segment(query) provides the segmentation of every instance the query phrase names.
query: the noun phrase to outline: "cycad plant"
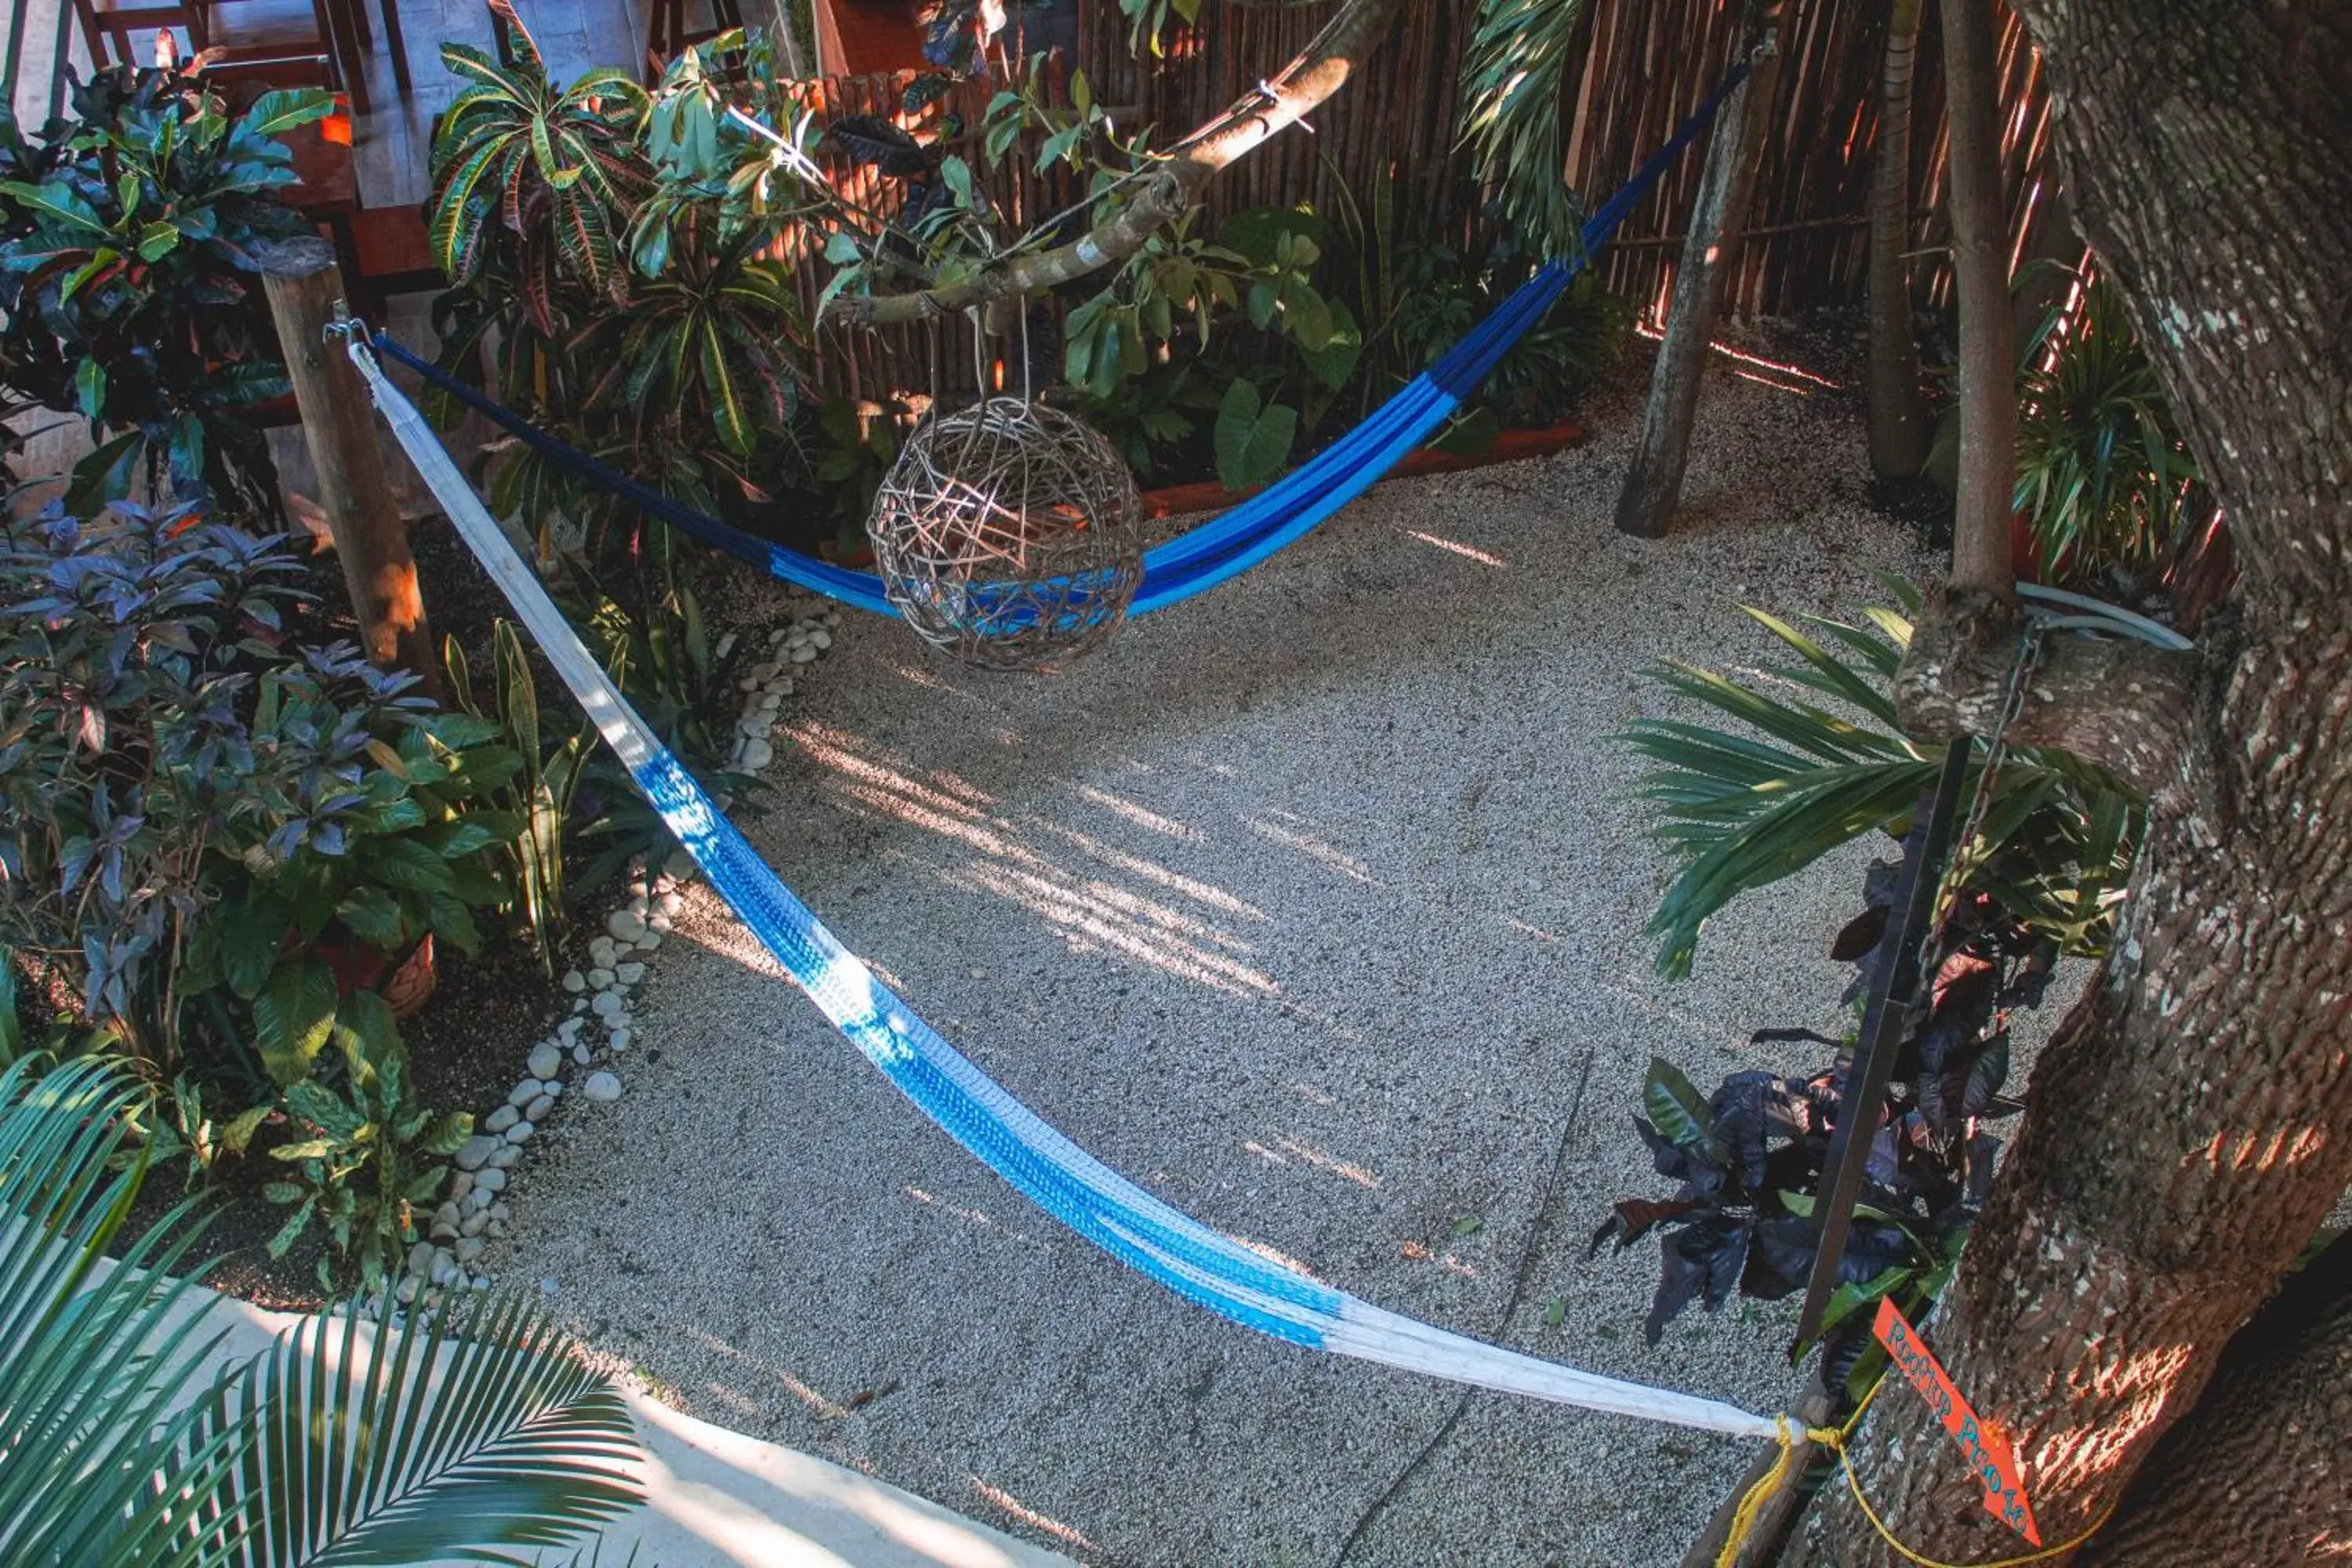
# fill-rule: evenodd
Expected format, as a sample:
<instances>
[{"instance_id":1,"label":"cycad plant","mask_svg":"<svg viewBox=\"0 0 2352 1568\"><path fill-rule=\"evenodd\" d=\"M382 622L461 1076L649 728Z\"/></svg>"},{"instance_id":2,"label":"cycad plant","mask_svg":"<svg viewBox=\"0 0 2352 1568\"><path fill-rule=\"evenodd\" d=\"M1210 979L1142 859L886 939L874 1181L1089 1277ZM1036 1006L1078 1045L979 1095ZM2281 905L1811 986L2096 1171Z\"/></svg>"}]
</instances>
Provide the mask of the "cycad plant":
<instances>
[{"instance_id":1,"label":"cycad plant","mask_svg":"<svg viewBox=\"0 0 2352 1568\"><path fill-rule=\"evenodd\" d=\"M1813 615L1785 620L1752 608L1748 612L1799 657L1748 683L1675 661L1655 674L1661 687L1738 723L1737 730L1664 718L1640 721L1619 737L1658 766L1644 777L1642 794L1663 810L1657 833L1684 864L1647 928L1662 943L1658 967L1673 978L1687 975L1704 921L1740 895L1789 876L1853 839L1876 831L1902 838L1921 795L1934 781L1945 749L1903 735L1888 689L1910 639L1916 591L1896 584L1900 608L1872 607L1861 626ZM1979 835L1953 872L2069 953L2103 951L2139 837L2143 807L2117 781L2060 750L2014 746L2001 762ZM1972 767L1965 787L1973 793L1979 775ZM1826 697L1841 712L1806 697Z\"/></svg>"},{"instance_id":2,"label":"cycad plant","mask_svg":"<svg viewBox=\"0 0 2352 1568\"><path fill-rule=\"evenodd\" d=\"M518 1301L480 1299L473 1309L369 1333L351 1310L316 1316L249 1361L206 1370L226 1334L215 1294L181 1271L200 1227L184 1204L108 1260L146 1170L123 1122L141 1092L119 1069L88 1059L37 1075L30 1059L0 1073L0 1561L25 1568L123 1568L525 1562L515 1552L571 1544L642 1500L633 1470L641 1458L625 1404L572 1348Z\"/></svg>"}]
</instances>

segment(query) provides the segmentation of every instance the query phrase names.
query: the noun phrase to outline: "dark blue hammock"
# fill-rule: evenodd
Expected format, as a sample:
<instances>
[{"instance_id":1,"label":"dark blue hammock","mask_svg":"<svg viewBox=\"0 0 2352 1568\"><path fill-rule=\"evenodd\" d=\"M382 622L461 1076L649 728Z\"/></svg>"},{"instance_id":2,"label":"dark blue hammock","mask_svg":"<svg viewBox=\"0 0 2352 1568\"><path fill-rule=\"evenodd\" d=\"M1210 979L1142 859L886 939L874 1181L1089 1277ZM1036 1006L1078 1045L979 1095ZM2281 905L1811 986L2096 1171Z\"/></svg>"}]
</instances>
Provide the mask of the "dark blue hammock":
<instances>
[{"instance_id":1,"label":"dark blue hammock","mask_svg":"<svg viewBox=\"0 0 2352 1568\"><path fill-rule=\"evenodd\" d=\"M1215 586L1293 543L1370 488L1447 420L1551 306L1701 130L1748 68L1737 62L1719 87L1586 223L1579 256L1548 263L1433 364L1350 431L1278 482L1145 554L1145 575L1129 613L1158 610ZM820 595L882 615L896 615L878 576L834 565L764 540L672 500L541 429L440 367L379 332L375 346L520 440L686 534Z\"/></svg>"}]
</instances>

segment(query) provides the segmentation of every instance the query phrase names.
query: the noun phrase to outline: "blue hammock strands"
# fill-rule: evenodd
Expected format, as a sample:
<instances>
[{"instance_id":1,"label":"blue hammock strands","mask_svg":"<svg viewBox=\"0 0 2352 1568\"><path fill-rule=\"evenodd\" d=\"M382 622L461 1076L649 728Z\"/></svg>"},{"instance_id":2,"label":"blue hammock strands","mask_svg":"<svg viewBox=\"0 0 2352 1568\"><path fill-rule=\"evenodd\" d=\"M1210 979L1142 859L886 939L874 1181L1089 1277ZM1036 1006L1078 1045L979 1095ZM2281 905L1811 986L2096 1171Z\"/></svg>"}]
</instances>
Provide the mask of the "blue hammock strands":
<instances>
[{"instance_id":1,"label":"blue hammock strands","mask_svg":"<svg viewBox=\"0 0 2352 1568\"><path fill-rule=\"evenodd\" d=\"M1331 446L1272 486L1145 554L1145 575L1129 613L1158 610L1217 586L1300 539L1369 489L1446 422L1525 334L1533 329L1712 117L1723 100L1748 74L1745 61L1736 65L1717 89L1583 226L1579 256L1548 263L1433 364ZM813 592L877 615L897 615L877 576L829 563L753 535L665 496L536 426L441 367L381 332L373 340L380 351L529 446L692 538Z\"/></svg>"},{"instance_id":2,"label":"blue hammock strands","mask_svg":"<svg viewBox=\"0 0 2352 1568\"><path fill-rule=\"evenodd\" d=\"M1269 1259L1170 1205L1087 1153L995 1083L907 1006L795 897L633 709L572 627L417 412L355 336L348 352L404 450L603 737L722 899L831 1021L914 1105L982 1162L1079 1236L1183 1299L1282 1342L1507 1393L1745 1437L1779 1437L1786 1418L1756 1415L1721 1402L1585 1373L1391 1313Z\"/></svg>"},{"instance_id":3,"label":"blue hammock strands","mask_svg":"<svg viewBox=\"0 0 2352 1568\"><path fill-rule=\"evenodd\" d=\"M346 348L404 452L604 738L719 894L839 1031L920 1110L974 1156L1079 1236L1178 1296L1257 1331L1289 1343L1485 1388L1736 1436L1790 1441L1790 1417L1754 1414L1719 1401L1582 1372L1389 1312L1275 1261L1176 1209L1092 1157L991 1079L900 1000L795 897L631 707L559 610L424 420L355 334ZM1433 370L1291 479L1151 553L1145 588L1153 608L1198 593L1265 559L1338 510L1434 428L1554 300L1581 262L1549 266ZM887 614L878 581L762 542L665 499L546 436L383 338L388 355L417 369L534 447L561 458L653 515L820 594ZM1741 68L1587 227L1589 245L1605 237L1742 74Z\"/></svg>"}]
</instances>

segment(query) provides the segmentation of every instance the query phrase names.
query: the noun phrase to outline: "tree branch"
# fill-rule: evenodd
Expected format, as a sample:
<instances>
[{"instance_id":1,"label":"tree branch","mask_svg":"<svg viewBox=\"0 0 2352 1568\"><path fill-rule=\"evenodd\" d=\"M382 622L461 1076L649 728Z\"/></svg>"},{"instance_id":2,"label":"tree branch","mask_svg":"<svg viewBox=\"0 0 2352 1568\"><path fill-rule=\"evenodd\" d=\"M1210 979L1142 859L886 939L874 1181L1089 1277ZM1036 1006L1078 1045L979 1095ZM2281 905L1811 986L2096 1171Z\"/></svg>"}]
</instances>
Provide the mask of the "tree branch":
<instances>
[{"instance_id":1,"label":"tree branch","mask_svg":"<svg viewBox=\"0 0 2352 1568\"><path fill-rule=\"evenodd\" d=\"M878 296L837 296L828 302L818 324L869 327L921 321L1059 286L1133 254L1159 229L1179 219L1192 206L1197 191L1222 170L1301 120L1342 89L1359 64L1383 38L1402 0L1349 0L1302 53L1280 72L1181 143L1165 165L1142 184L1141 193L1072 243L990 267L970 279L917 292Z\"/></svg>"},{"instance_id":2,"label":"tree branch","mask_svg":"<svg viewBox=\"0 0 2352 1568\"><path fill-rule=\"evenodd\" d=\"M2197 653L2173 653L2135 641L2063 637L2044 641L2021 715L2006 732L2011 743L2057 747L2108 770L2147 798L2183 798L2175 792L2195 792L2205 776L2198 719L2204 707L2204 662ZM2013 601L1996 594L1958 589L1930 591L1895 681L1895 702L1906 731L1928 739L1947 739L1960 734L1991 735L1998 727L2026 620Z\"/></svg>"}]
</instances>

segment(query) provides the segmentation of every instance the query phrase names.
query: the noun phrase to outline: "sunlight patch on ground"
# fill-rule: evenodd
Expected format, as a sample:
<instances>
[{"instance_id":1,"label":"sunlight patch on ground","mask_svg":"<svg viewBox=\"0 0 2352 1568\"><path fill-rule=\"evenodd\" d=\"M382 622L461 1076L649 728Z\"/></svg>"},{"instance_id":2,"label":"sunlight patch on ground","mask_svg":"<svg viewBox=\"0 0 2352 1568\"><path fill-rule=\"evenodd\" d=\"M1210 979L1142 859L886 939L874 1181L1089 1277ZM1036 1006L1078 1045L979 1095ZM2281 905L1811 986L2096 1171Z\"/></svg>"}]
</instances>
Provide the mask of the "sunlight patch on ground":
<instances>
[{"instance_id":1,"label":"sunlight patch on ground","mask_svg":"<svg viewBox=\"0 0 2352 1568\"><path fill-rule=\"evenodd\" d=\"M1493 568L1507 569L1509 563L1505 558L1458 541L1416 530L1405 530L1406 536L1441 550Z\"/></svg>"},{"instance_id":2,"label":"sunlight patch on ground","mask_svg":"<svg viewBox=\"0 0 2352 1568\"><path fill-rule=\"evenodd\" d=\"M1244 817L1244 825L1259 836L1297 852L1358 882L1370 886L1380 886L1367 863L1339 849L1319 838L1281 826L1262 817Z\"/></svg>"},{"instance_id":3,"label":"sunlight patch on ground","mask_svg":"<svg viewBox=\"0 0 2352 1568\"><path fill-rule=\"evenodd\" d=\"M1093 786L1081 784L1074 790L1080 798L1138 826L1177 839L1192 839L1199 837L1198 832L1185 825L1152 812L1137 804Z\"/></svg>"},{"instance_id":4,"label":"sunlight patch on ground","mask_svg":"<svg viewBox=\"0 0 2352 1568\"><path fill-rule=\"evenodd\" d=\"M1100 1551L1094 1542L1072 1526L1028 1507L1010 1493L988 1484L975 1475L968 1478L972 1490L986 1502L1011 1517L1055 1538L1090 1552Z\"/></svg>"}]
</instances>

